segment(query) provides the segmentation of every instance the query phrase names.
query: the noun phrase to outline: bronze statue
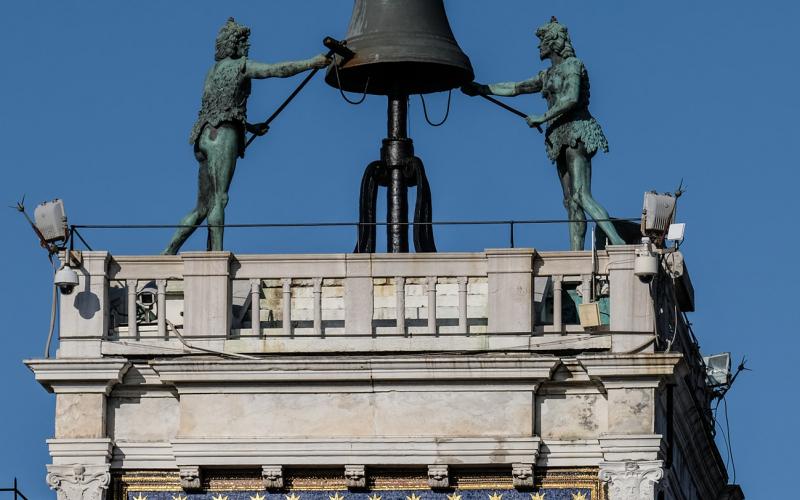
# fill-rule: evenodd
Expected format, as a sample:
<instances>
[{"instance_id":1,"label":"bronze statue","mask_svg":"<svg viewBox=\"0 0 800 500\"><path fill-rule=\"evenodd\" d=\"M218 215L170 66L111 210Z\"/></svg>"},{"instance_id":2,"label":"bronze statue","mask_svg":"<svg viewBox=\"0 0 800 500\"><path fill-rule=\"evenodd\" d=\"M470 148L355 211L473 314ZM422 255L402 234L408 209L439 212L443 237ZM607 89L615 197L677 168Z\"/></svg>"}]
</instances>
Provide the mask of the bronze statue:
<instances>
[{"instance_id":1,"label":"bronze statue","mask_svg":"<svg viewBox=\"0 0 800 500\"><path fill-rule=\"evenodd\" d=\"M552 65L529 80L485 85L474 82L461 89L467 95L488 95L511 96L541 92L548 104L548 110L542 116L530 115L525 120L532 128L547 123L545 146L549 159L556 164L564 196L564 202L569 218L571 250L583 250L586 230L586 213L595 220L612 244L625 244L612 223L607 212L591 195L591 159L599 148L608 153L608 144L601 127L589 111L590 85L587 71L581 60L576 57L567 29L553 17L550 22L537 29L536 34L539 40L540 60L550 59Z\"/></svg>"},{"instance_id":2,"label":"bronze statue","mask_svg":"<svg viewBox=\"0 0 800 500\"><path fill-rule=\"evenodd\" d=\"M251 87L251 79L286 78L308 70L325 67L329 64L329 59L322 54L306 60L269 64L248 60L250 29L229 18L220 30L216 40L215 63L206 76L199 117L192 130L189 141L194 147L195 156L199 164L198 195L196 207L181 222L164 253L174 255L202 221L207 219L209 226L207 249L212 250L223 250L224 211L228 201L228 192L238 157L244 157L245 141L245 131L262 136L269 129L265 123L251 124L246 121L246 106Z\"/></svg>"}]
</instances>

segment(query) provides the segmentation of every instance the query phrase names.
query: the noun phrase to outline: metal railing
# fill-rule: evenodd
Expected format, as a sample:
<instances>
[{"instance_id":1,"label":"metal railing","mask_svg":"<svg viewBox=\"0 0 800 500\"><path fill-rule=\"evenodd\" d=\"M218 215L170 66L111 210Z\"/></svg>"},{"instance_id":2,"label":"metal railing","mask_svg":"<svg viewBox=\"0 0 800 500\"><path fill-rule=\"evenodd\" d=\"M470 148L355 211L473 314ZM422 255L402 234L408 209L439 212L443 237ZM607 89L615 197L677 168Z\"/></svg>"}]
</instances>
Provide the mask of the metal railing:
<instances>
[{"instance_id":1,"label":"metal railing","mask_svg":"<svg viewBox=\"0 0 800 500\"><path fill-rule=\"evenodd\" d=\"M13 487L9 488L0 488L0 493L3 492L13 493L15 500L29 500L20 490L19 491L17 478L14 478Z\"/></svg>"},{"instance_id":2,"label":"metal railing","mask_svg":"<svg viewBox=\"0 0 800 500\"><path fill-rule=\"evenodd\" d=\"M165 224L74 224L69 227L69 248L74 250L74 241L76 237L88 250L93 250L78 230L86 229L175 229L183 227L204 228L216 227L229 228L310 228L337 227L350 227L356 230L363 226L389 226L389 222L312 222L308 223L254 223L217 225L205 224L191 225ZM593 219L579 221L566 219L545 219L497 220L439 221L419 223L412 222L398 223L410 227L417 225L448 226L508 226L509 248L515 248L515 226L534 225L566 224L576 222L593 223L602 222L637 223L641 221L640 217L625 218Z\"/></svg>"}]
</instances>

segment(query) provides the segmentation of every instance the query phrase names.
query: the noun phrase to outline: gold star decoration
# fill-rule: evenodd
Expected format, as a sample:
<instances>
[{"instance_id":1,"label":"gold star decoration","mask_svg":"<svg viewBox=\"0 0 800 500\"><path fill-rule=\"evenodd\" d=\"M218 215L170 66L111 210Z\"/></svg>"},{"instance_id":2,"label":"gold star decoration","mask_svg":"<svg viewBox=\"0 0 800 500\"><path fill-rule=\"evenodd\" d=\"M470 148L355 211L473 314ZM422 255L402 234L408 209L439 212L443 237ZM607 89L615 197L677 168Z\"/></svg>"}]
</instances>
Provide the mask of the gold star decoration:
<instances>
[{"instance_id":1,"label":"gold star decoration","mask_svg":"<svg viewBox=\"0 0 800 500\"><path fill-rule=\"evenodd\" d=\"M171 496L172 500L187 500L187 497L183 496L179 494L178 496Z\"/></svg>"},{"instance_id":2,"label":"gold star decoration","mask_svg":"<svg viewBox=\"0 0 800 500\"><path fill-rule=\"evenodd\" d=\"M370 500L381 500L381 496L377 494L374 494L370 496L367 498Z\"/></svg>"},{"instance_id":3,"label":"gold star decoration","mask_svg":"<svg viewBox=\"0 0 800 500\"><path fill-rule=\"evenodd\" d=\"M342 496L338 493L340 492L334 492L336 493L332 496L329 496L329 500L344 500L344 496Z\"/></svg>"},{"instance_id":4,"label":"gold star decoration","mask_svg":"<svg viewBox=\"0 0 800 500\"><path fill-rule=\"evenodd\" d=\"M545 500L545 494L543 493L535 493L537 494L532 494L530 495L532 500Z\"/></svg>"},{"instance_id":5,"label":"gold star decoration","mask_svg":"<svg viewBox=\"0 0 800 500\"><path fill-rule=\"evenodd\" d=\"M257 493L255 496L251 496L250 499L251 500L265 500L265 498L264 496Z\"/></svg>"},{"instance_id":6,"label":"gold star decoration","mask_svg":"<svg viewBox=\"0 0 800 500\"><path fill-rule=\"evenodd\" d=\"M493 493L495 494L490 494L489 496L489 500L501 500L503 495L504 494L499 494L496 492Z\"/></svg>"},{"instance_id":7,"label":"gold star decoration","mask_svg":"<svg viewBox=\"0 0 800 500\"><path fill-rule=\"evenodd\" d=\"M575 500L586 500L586 498L585 494L578 492L580 493L573 493L572 495L572 499Z\"/></svg>"},{"instance_id":8,"label":"gold star decoration","mask_svg":"<svg viewBox=\"0 0 800 500\"><path fill-rule=\"evenodd\" d=\"M133 498L133 500L147 500L147 496L142 494L139 494L139 496Z\"/></svg>"},{"instance_id":9,"label":"gold star decoration","mask_svg":"<svg viewBox=\"0 0 800 500\"><path fill-rule=\"evenodd\" d=\"M462 498L462 496L457 494L458 493L454 493L450 495L447 495L448 500L461 500Z\"/></svg>"},{"instance_id":10,"label":"gold star decoration","mask_svg":"<svg viewBox=\"0 0 800 500\"><path fill-rule=\"evenodd\" d=\"M212 500L228 500L228 497L221 494L217 495L219 496L214 496L213 495Z\"/></svg>"},{"instance_id":11,"label":"gold star decoration","mask_svg":"<svg viewBox=\"0 0 800 500\"><path fill-rule=\"evenodd\" d=\"M284 495L286 499L287 500L300 500L300 496L295 494L293 491L290 495Z\"/></svg>"},{"instance_id":12,"label":"gold star decoration","mask_svg":"<svg viewBox=\"0 0 800 500\"><path fill-rule=\"evenodd\" d=\"M409 496L406 496L406 500L421 500L421 497L416 495L417 494L413 493Z\"/></svg>"}]
</instances>

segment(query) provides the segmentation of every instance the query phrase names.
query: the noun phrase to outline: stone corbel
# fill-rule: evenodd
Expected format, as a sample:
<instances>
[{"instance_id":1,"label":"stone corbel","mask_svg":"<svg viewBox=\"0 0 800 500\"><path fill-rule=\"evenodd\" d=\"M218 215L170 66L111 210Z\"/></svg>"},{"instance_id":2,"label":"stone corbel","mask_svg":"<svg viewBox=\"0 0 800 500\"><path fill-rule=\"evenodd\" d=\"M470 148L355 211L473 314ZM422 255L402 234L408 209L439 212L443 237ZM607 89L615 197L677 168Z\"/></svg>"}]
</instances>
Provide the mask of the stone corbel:
<instances>
[{"instance_id":1,"label":"stone corbel","mask_svg":"<svg viewBox=\"0 0 800 500\"><path fill-rule=\"evenodd\" d=\"M366 474L364 465L345 465L344 473L347 487L351 489L358 489L366 487Z\"/></svg>"},{"instance_id":2,"label":"stone corbel","mask_svg":"<svg viewBox=\"0 0 800 500\"><path fill-rule=\"evenodd\" d=\"M448 488L449 486L449 469L448 465L437 464L437 465L428 465L428 482L430 487L435 489Z\"/></svg>"},{"instance_id":3,"label":"stone corbel","mask_svg":"<svg viewBox=\"0 0 800 500\"><path fill-rule=\"evenodd\" d=\"M513 486L516 488L532 488L534 484L534 465L526 463L516 463L512 465Z\"/></svg>"},{"instance_id":4,"label":"stone corbel","mask_svg":"<svg viewBox=\"0 0 800 500\"><path fill-rule=\"evenodd\" d=\"M199 467L195 466L182 466L179 470L179 475L181 487L186 491L195 491L201 489L201 472Z\"/></svg>"},{"instance_id":5,"label":"stone corbel","mask_svg":"<svg viewBox=\"0 0 800 500\"><path fill-rule=\"evenodd\" d=\"M284 488L284 474L282 465L266 465L262 467L262 479L265 490L278 490Z\"/></svg>"},{"instance_id":6,"label":"stone corbel","mask_svg":"<svg viewBox=\"0 0 800 500\"><path fill-rule=\"evenodd\" d=\"M602 481L608 483L609 500L654 500L654 487L663 476L663 461L658 460L654 461L641 461L607 462L601 463L599 476Z\"/></svg>"},{"instance_id":7,"label":"stone corbel","mask_svg":"<svg viewBox=\"0 0 800 500\"><path fill-rule=\"evenodd\" d=\"M47 482L50 488L56 491L58 500L105 500L106 494L110 481L109 465L84 466L80 465L48 465Z\"/></svg>"}]
</instances>

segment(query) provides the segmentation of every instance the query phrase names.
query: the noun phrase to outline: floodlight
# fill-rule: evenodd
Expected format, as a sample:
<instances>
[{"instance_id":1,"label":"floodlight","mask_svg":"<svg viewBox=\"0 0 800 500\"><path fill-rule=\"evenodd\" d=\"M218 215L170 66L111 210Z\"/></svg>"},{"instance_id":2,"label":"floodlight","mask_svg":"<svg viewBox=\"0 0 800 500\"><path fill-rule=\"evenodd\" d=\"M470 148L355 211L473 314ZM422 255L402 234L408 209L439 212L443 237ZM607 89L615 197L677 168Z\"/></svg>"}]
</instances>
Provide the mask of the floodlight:
<instances>
[{"instance_id":1,"label":"floodlight","mask_svg":"<svg viewBox=\"0 0 800 500\"><path fill-rule=\"evenodd\" d=\"M703 357L704 362L706 366L706 379L709 386L714 387L728 386L731 382L731 366L730 353L726 352L719 354Z\"/></svg>"},{"instance_id":2,"label":"floodlight","mask_svg":"<svg viewBox=\"0 0 800 500\"><path fill-rule=\"evenodd\" d=\"M35 226L46 243L51 243L61 241L66 241L68 237L68 231L67 220L64 209L63 200L56 199L51 201L45 202L37 206L34 211Z\"/></svg>"}]
</instances>

